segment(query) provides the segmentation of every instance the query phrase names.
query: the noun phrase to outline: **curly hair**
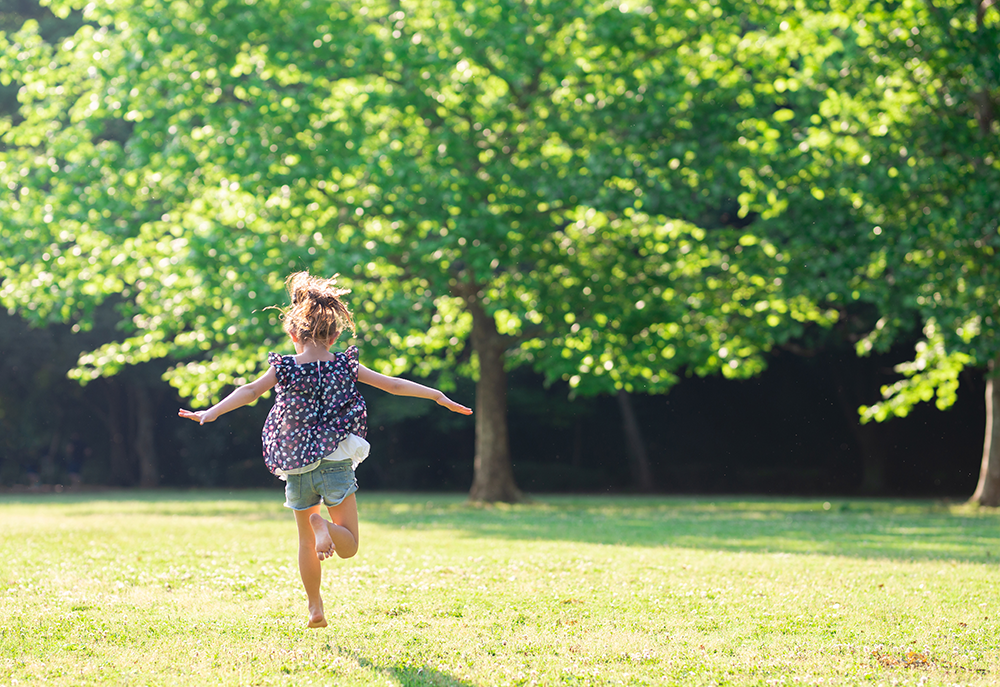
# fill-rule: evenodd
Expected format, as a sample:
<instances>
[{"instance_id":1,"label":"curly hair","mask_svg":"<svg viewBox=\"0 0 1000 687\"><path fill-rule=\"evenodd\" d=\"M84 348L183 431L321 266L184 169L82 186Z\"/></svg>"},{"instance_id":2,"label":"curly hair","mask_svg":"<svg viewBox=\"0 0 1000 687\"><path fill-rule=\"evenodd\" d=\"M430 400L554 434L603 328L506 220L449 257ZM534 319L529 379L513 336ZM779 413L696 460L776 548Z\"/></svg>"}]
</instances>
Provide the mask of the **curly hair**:
<instances>
[{"instance_id":1,"label":"curly hair","mask_svg":"<svg viewBox=\"0 0 1000 687\"><path fill-rule=\"evenodd\" d=\"M351 292L336 285L336 277L329 279L314 277L303 271L294 273L287 277L285 284L291 300L291 306L283 312L283 327L288 334L301 342L314 341L325 346L336 340L346 328L355 333L355 324L352 314L340 297Z\"/></svg>"}]
</instances>

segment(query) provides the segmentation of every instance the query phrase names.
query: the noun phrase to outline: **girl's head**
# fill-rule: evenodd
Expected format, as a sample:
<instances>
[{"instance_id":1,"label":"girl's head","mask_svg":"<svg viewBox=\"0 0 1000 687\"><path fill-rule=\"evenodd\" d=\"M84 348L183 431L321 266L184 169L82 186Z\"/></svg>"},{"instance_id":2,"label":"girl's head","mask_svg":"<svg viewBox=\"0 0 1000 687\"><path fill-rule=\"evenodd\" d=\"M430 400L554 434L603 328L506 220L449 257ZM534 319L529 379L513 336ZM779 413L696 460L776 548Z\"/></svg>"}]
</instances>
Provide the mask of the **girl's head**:
<instances>
[{"instance_id":1,"label":"girl's head","mask_svg":"<svg viewBox=\"0 0 1000 687\"><path fill-rule=\"evenodd\" d=\"M312 341L326 347L334 342L345 329L355 330L355 324L351 313L340 297L350 292L346 289L338 288L334 279L323 279L311 276L306 272L298 272L290 275L285 281L292 305L283 313L284 330L295 340L302 343Z\"/></svg>"}]
</instances>

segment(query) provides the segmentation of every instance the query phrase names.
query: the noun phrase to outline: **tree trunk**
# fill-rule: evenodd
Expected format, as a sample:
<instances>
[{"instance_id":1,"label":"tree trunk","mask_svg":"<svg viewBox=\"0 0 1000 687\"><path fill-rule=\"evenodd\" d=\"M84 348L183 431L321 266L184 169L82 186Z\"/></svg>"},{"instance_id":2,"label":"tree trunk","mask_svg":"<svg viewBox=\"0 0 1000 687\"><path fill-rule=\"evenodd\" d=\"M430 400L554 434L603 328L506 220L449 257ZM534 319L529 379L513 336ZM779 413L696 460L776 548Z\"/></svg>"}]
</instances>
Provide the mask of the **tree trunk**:
<instances>
[{"instance_id":1,"label":"tree trunk","mask_svg":"<svg viewBox=\"0 0 1000 687\"><path fill-rule=\"evenodd\" d=\"M131 402L131 410L135 418L135 424L134 447L139 466L139 483L141 487L148 488L159 486L159 474L155 440L155 420L153 412L154 404L150 396L149 390L141 383L134 383L129 385L129 394Z\"/></svg>"},{"instance_id":2,"label":"tree trunk","mask_svg":"<svg viewBox=\"0 0 1000 687\"><path fill-rule=\"evenodd\" d=\"M970 500L983 506L1000 507L1000 379L1000 354L989 365L986 375L986 389L985 393L986 411L986 423L980 477L975 491Z\"/></svg>"},{"instance_id":3,"label":"tree trunk","mask_svg":"<svg viewBox=\"0 0 1000 687\"><path fill-rule=\"evenodd\" d=\"M625 389L619 389L617 393L618 404L621 412L628 456L633 484L636 489L641 492L653 492L656 487L645 445L629 394Z\"/></svg>"},{"instance_id":4,"label":"tree trunk","mask_svg":"<svg viewBox=\"0 0 1000 687\"><path fill-rule=\"evenodd\" d=\"M861 484L858 489L863 494L873 496L885 492L886 462L886 457L885 445L879 438L880 431L886 431L874 423L862 424L858 414L858 407L862 405L859 401L851 404L849 412L845 410L845 418L857 444L861 451Z\"/></svg>"},{"instance_id":5,"label":"tree trunk","mask_svg":"<svg viewBox=\"0 0 1000 687\"><path fill-rule=\"evenodd\" d=\"M877 387L870 373L863 376L861 372L854 371L849 389L843 377L834 380L833 385L837 395L838 403L850 430L862 454L862 477L859 489L862 494L873 495L882 493L885 486L887 456L883 442L878 439L879 432L874 423L861 424L858 409ZM842 373L848 366L841 365L840 369Z\"/></svg>"},{"instance_id":6,"label":"tree trunk","mask_svg":"<svg viewBox=\"0 0 1000 687\"><path fill-rule=\"evenodd\" d=\"M467 304L473 317L472 342L479 364L479 378L476 391L476 438L473 482L469 497L473 501L514 503L522 500L523 496L515 483L509 447L506 394L507 382L504 366L504 358L507 344L503 336L497 332L494 320L481 307L474 295L468 295Z\"/></svg>"},{"instance_id":7,"label":"tree trunk","mask_svg":"<svg viewBox=\"0 0 1000 687\"><path fill-rule=\"evenodd\" d=\"M61 441L60 433L56 430L51 437L48 452L42 456L39 468L39 475L42 484L53 484L57 482L59 477L56 459L60 449Z\"/></svg>"},{"instance_id":8,"label":"tree trunk","mask_svg":"<svg viewBox=\"0 0 1000 687\"><path fill-rule=\"evenodd\" d=\"M881 442L875 438L876 428L871 425L861 425L855 416L855 424L852 428L856 439L862 451L862 478L859 489L862 494L869 495L875 495L882 494L885 489L886 481L886 453Z\"/></svg>"},{"instance_id":9,"label":"tree trunk","mask_svg":"<svg viewBox=\"0 0 1000 687\"><path fill-rule=\"evenodd\" d=\"M105 419L109 435L109 469L106 478L107 483L116 486L132 486L135 481L135 473L130 456L126 434L128 430L122 420L121 403L118 383L112 379L106 379L105 385L108 404L107 413Z\"/></svg>"},{"instance_id":10,"label":"tree trunk","mask_svg":"<svg viewBox=\"0 0 1000 687\"><path fill-rule=\"evenodd\" d=\"M572 467L577 468L582 467L583 445L583 421L578 417L574 419L573 434Z\"/></svg>"}]
</instances>

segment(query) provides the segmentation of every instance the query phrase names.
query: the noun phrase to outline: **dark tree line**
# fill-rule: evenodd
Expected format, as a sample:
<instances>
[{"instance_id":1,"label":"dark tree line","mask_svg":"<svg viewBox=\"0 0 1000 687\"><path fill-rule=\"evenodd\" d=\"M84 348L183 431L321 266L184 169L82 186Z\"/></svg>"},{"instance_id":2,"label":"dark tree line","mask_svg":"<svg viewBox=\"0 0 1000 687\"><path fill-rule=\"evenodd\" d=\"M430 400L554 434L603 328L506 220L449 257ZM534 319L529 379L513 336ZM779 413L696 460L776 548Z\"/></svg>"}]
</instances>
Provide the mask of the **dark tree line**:
<instances>
[{"instance_id":1,"label":"dark tree line","mask_svg":"<svg viewBox=\"0 0 1000 687\"><path fill-rule=\"evenodd\" d=\"M751 379L789 350L819 359L847 345L860 355L894 356L903 347L911 350L874 398L860 381L838 381L835 405L846 415L858 403L864 421L908 416L928 400L943 409L955 404L962 376L976 375L987 403L977 502L1000 504L1000 443L992 440L1000 389L994 382L999 344L997 191L1000 12L993 2L817 3L789 15L784 3L662 0L640 7L575 0L477 5L367 0L363 7L263 0L251 6L223 1L162 6L52 3L65 24L27 4L23 14L40 17L1 37L0 80L19 97L4 123L0 180L10 193L0 198L0 301L40 326L60 322L90 332L111 312L116 332L80 356L70 376L108 386L104 414L116 467L130 450L141 457L131 479L153 483L156 447L148 416L157 401L123 371L157 375L198 405L260 372L265 351L282 346L272 306L287 270L339 273L356 294L366 360L379 371L433 377L446 387L473 379L477 410L470 496L485 501L519 499L508 399L518 369L579 397L613 398L629 475L648 489L657 479L636 399L666 392L690 375ZM853 443L865 446L861 484L872 491L888 479L875 429L854 428Z\"/></svg>"},{"instance_id":2,"label":"dark tree line","mask_svg":"<svg viewBox=\"0 0 1000 687\"><path fill-rule=\"evenodd\" d=\"M944 414L927 409L893 423L861 425L853 408L877 395L879 385L906 352L858 360L847 347L806 356L791 351L777 352L763 376L748 381L686 378L668 396L631 395L629 400L648 460L646 476L628 459L629 444L618 396L569 399L565 385L546 388L535 374L515 373L510 390L512 467L518 483L529 493L564 491L631 493L786 493L963 496L975 483L978 464L978 428L983 416L981 389L972 377L963 384L957 408ZM0 488L75 486L74 469L83 487L144 485L155 484L162 486L273 487L273 479L261 465L259 432L269 401L219 420L219 431L207 436L176 420L177 397L157 378L161 371L151 367L128 368L114 378L96 380L83 387L64 375L99 333L74 334L67 325L33 328L17 316L0 315L0 468ZM370 392L372 458L363 465L365 488L463 491L469 485L474 438L468 426L378 392ZM152 429L152 449L145 453L141 426ZM144 392L150 405L135 401Z\"/></svg>"}]
</instances>

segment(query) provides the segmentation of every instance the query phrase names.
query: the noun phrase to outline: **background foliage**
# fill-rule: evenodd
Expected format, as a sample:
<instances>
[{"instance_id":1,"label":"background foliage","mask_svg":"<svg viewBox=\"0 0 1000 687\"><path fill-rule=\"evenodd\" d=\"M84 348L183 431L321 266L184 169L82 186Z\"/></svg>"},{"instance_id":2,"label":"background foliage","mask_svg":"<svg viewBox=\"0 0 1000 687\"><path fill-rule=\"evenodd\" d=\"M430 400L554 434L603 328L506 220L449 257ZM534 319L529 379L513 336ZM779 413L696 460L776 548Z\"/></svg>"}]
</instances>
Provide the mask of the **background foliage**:
<instances>
[{"instance_id":1,"label":"background foliage","mask_svg":"<svg viewBox=\"0 0 1000 687\"><path fill-rule=\"evenodd\" d=\"M105 414L120 481L157 479L147 412L160 375L199 405L258 373L266 351L280 345L274 304L287 271L338 272L355 291L367 364L390 374L406 370L445 386L485 379L491 366L530 367L560 394L659 393L691 374L745 378L761 373L777 347L821 356L849 345L893 359L923 333L915 358L879 404L869 391L880 372L861 365L836 385L838 409L866 405L868 419L902 415L936 394L939 408L953 404L963 368L981 369L997 354L996 57L998 11L987 3L809 4L694 2L667 0L637 6L567 0L522 4L385 3L372 0L355 5L172 2L166 12L146 5L51 3L61 22L33 7L16 12L0 58L7 96L17 87L19 110L10 109L0 154L2 271L0 299L39 326L67 322L74 332L93 332L70 375L82 381L119 379L122 412ZM479 421L501 429L502 406L481 404ZM848 425L863 453L876 456L870 436ZM565 417L597 411L602 401L580 401ZM132 477L124 466L132 446L141 457ZM869 460L863 482L880 480Z\"/></svg>"}]
</instances>

